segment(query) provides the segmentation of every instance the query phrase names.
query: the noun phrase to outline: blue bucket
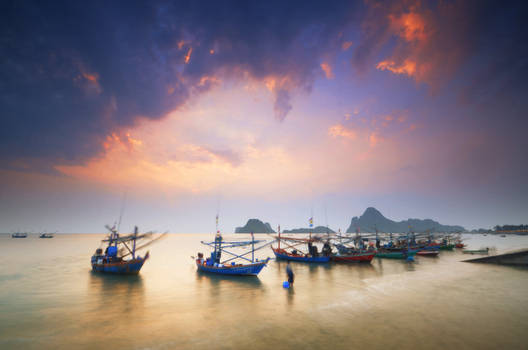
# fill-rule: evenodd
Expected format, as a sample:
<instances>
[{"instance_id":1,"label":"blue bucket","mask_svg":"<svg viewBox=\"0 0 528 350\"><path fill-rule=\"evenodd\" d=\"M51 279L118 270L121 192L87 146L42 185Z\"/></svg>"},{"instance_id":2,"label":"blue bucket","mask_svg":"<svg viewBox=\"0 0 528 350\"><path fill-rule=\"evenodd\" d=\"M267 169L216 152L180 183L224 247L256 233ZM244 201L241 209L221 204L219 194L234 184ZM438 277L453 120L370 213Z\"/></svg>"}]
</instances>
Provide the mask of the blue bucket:
<instances>
[{"instance_id":1,"label":"blue bucket","mask_svg":"<svg viewBox=\"0 0 528 350\"><path fill-rule=\"evenodd\" d=\"M290 285L288 281L284 281L283 284L283 288L287 289L291 286Z\"/></svg>"}]
</instances>

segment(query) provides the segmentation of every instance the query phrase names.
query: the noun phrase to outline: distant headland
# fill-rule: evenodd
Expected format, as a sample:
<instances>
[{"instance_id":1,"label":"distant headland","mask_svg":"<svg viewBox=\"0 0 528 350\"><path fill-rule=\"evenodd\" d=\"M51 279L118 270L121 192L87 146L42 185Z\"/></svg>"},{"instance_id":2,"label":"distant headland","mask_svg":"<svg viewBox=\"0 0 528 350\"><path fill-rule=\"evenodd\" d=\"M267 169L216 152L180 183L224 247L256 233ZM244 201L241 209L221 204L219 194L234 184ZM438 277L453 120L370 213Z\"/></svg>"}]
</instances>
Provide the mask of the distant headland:
<instances>
[{"instance_id":1,"label":"distant headland","mask_svg":"<svg viewBox=\"0 0 528 350\"><path fill-rule=\"evenodd\" d=\"M335 231L331 229L324 226L318 226L314 228L298 228L290 230L283 230L283 233L335 233Z\"/></svg>"},{"instance_id":2,"label":"distant headland","mask_svg":"<svg viewBox=\"0 0 528 350\"><path fill-rule=\"evenodd\" d=\"M431 219L410 219L397 222L386 218L376 209L372 207L368 207L360 217L353 217L350 225L346 232L348 233L355 232L357 228L362 232L375 232L377 230L381 232L406 232L410 229L415 232L424 232L428 231L437 232L460 232L465 231L464 227L456 225L443 225Z\"/></svg>"},{"instance_id":3,"label":"distant headland","mask_svg":"<svg viewBox=\"0 0 528 350\"><path fill-rule=\"evenodd\" d=\"M235 233L275 233L270 224L266 222L266 223L263 222L258 219L249 219L246 224L246 225L242 227L238 227L235 229Z\"/></svg>"}]
</instances>

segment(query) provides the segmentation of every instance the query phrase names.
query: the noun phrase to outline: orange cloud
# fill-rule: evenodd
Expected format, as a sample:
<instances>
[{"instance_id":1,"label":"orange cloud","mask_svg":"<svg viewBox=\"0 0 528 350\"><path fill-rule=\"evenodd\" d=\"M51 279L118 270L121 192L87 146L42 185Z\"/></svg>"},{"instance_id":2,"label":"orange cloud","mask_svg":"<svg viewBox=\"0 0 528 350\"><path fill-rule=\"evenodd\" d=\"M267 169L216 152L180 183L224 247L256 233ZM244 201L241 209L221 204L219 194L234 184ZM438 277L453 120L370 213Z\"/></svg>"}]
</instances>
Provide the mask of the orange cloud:
<instances>
[{"instance_id":1,"label":"orange cloud","mask_svg":"<svg viewBox=\"0 0 528 350\"><path fill-rule=\"evenodd\" d=\"M405 74L409 76L413 76L416 71L416 62L411 61L406 59L402 64L398 65L394 61L390 60L384 60L386 61L379 62L376 68L380 70L387 70L393 73L398 74Z\"/></svg>"},{"instance_id":2,"label":"orange cloud","mask_svg":"<svg viewBox=\"0 0 528 350\"><path fill-rule=\"evenodd\" d=\"M334 78L334 74L333 74L331 66L328 64L329 63L323 62L320 66L324 72L327 79L332 79Z\"/></svg>"},{"instance_id":3,"label":"orange cloud","mask_svg":"<svg viewBox=\"0 0 528 350\"><path fill-rule=\"evenodd\" d=\"M345 51L349 49L353 44L353 42L351 41L345 41L347 42L343 42L341 48L342 46L342 50Z\"/></svg>"},{"instance_id":4,"label":"orange cloud","mask_svg":"<svg viewBox=\"0 0 528 350\"><path fill-rule=\"evenodd\" d=\"M190 47L184 59L185 64L188 64L190 60L191 56L193 50L192 47Z\"/></svg>"},{"instance_id":5,"label":"orange cloud","mask_svg":"<svg viewBox=\"0 0 528 350\"><path fill-rule=\"evenodd\" d=\"M370 134L369 139L369 143L371 147L374 147L380 143L382 139L381 138L377 133L374 132Z\"/></svg>"},{"instance_id":6,"label":"orange cloud","mask_svg":"<svg viewBox=\"0 0 528 350\"><path fill-rule=\"evenodd\" d=\"M331 126L328 130L328 133L333 137L341 137L349 139L354 139L357 137L357 133L353 130L345 127L342 125L339 124Z\"/></svg>"},{"instance_id":7,"label":"orange cloud","mask_svg":"<svg viewBox=\"0 0 528 350\"><path fill-rule=\"evenodd\" d=\"M404 13L397 17L390 15L389 18L392 25L395 31L399 32L399 35L407 41L426 41L428 37L426 30L426 24L425 20L423 16L417 13L413 12Z\"/></svg>"}]
</instances>

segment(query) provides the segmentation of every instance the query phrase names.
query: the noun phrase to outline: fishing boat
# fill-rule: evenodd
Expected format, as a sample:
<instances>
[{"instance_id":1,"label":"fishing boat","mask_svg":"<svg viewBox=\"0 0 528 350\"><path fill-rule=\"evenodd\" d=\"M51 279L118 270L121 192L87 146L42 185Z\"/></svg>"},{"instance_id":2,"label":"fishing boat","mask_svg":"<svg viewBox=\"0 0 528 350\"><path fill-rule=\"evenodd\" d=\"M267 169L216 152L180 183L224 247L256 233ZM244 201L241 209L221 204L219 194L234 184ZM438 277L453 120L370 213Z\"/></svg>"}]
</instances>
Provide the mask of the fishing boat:
<instances>
[{"instance_id":1,"label":"fishing boat","mask_svg":"<svg viewBox=\"0 0 528 350\"><path fill-rule=\"evenodd\" d=\"M367 248L363 239L359 234L359 230L358 228L355 237L346 236L341 234L341 230L334 238L332 244L337 249L337 253L331 253L331 261L338 262L353 262L370 263L376 254L374 246Z\"/></svg>"},{"instance_id":2,"label":"fishing boat","mask_svg":"<svg viewBox=\"0 0 528 350\"><path fill-rule=\"evenodd\" d=\"M465 244L461 242L455 244L455 248L456 248L460 249L465 247Z\"/></svg>"},{"instance_id":3,"label":"fishing boat","mask_svg":"<svg viewBox=\"0 0 528 350\"><path fill-rule=\"evenodd\" d=\"M27 238L27 233L17 232L18 233L14 233L10 236L12 236L12 238Z\"/></svg>"},{"instance_id":4,"label":"fishing boat","mask_svg":"<svg viewBox=\"0 0 528 350\"><path fill-rule=\"evenodd\" d=\"M394 259L406 259L413 256L417 254L418 250L409 250L403 249L399 250L387 249L382 249L377 251L375 257L379 258Z\"/></svg>"},{"instance_id":5,"label":"fishing boat","mask_svg":"<svg viewBox=\"0 0 528 350\"><path fill-rule=\"evenodd\" d=\"M208 273L224 275L245 276L257 276L270 260L270 257L263 260L255 259L254 253L258 250L264 248L267 244L255 248L255 244L262 244L265 240L254 240L253 234L251 234L252 239L249 241L225 241L218 231L213 242L200 242L213 248L210 257L204 259L204 254L199 252L195 261L198 271ZM251 249L241 254L237 254L227 249L236 248L245 248L251 246ZM221 259L225 252L229 258L222 261ZM251 260L247 256L251 253ZM248 263L240 262L243 261Z\"/></svg>"},{"instance_id":6,"label":"fishing boat","mask_svg":"<svg viewBox=\"0 0 528 350\"><path fill-rule=\"evenodd\" d=\"M54 234L52 233L41 233L39 236L39 238L44 238L42 239L49 238L54 238Z\"/></svg>"},{"instance_id":7,"label":"fishing boat","mask_svg":"<svg viewBox=\"0 0 528 350\"><path fill-rule=\"evenodd\" d=\"M416 255L420 256L429 257L437 257L439 253L439 251L437 250L421 250L417 252L416 251Z\"/></svg>"},{"instance_id":8,"label":"fishing boat","mask_svg":"<svg viewBox=\"0 0 528 350\"><path fill-rule=\"evenodd\" d=\"M150 232L139 235L137 225L133 233L128 235L120 235L115 227L109 227L107 224L106 228L111 232L108 236L100 242L106 246L105 252L101 247L97 249L95 253L91 258L91 264L93 272L100 272L114 274L138 274L142 267L149 257L148 250L143 258L135 253L139 250L142 249L166 235L164 234L154 239L151 238L154 233Z\"/></svg>"},{"instance_id":9,"label":"fishing boat","mask_svg":"<svg viewBox=\"0 0 528 350\"><path fill-rule=\"evenodd\" d=\"M369 263L372 261L376 254L376 252L353 252L345 255L335 254L331 256L331 260L337 262L362 262Z\"/></svg>"},{"instance_id":10,"label":"fishing boat","mask_svg":"<svg viewBox=\"0 0 528 350\"><path fill-rule=\"evenodd\" d=\"M276 248L271 245L271 248L275 255L276 259L310 263L326 263L330 262L331 248L328 243L325 243L323 250L320 254L315 243L322 241L319 237L312 238L310 233L310 238L301 238L281 236L280 227L279 225L278 234L276 238L278 244ZM298 247L305 244L307 248L307 252L304 252ZM283 246L281 249L281 242Z\"/></svg>"},{"instance_id":11,"label":"fishing boat","mask_svg":"<svg viewBox=\"0 0 528 350\"><path fill-rule=\"evenodd\" d=\"M484 249L471 250L465 249L462 251L464 254L480 254L487 255L489 252L489 248L486 248Z\"/></svg>"}]
</instances>

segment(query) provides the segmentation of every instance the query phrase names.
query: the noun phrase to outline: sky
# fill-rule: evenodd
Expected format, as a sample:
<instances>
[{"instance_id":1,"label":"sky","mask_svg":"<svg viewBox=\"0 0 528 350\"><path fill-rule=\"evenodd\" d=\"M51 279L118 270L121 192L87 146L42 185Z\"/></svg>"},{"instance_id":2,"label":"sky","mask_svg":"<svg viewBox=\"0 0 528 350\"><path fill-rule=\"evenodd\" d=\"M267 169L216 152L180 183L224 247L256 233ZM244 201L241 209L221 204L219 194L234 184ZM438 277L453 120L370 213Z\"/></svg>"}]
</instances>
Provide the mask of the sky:
<instances>
[{"instance_id":1,"label":"sky","mask_svg":"<svg viewBox=\"0 0 528 350\"><path fill-rule=\"evenodd\" d=\"M214 232L217 212L222 232L232 232L252 217L286 229L307 226L312 215L316 224L345 230L353 218L372 205L390 219L427 218L472 229L528 222L528 97L528 6L522 1L135 1L22 1L2 1L0 15L0 232L39 231L82 233L101 232L123 213L121 229L126 232L139 225L139 229L176 232Z\"/></svg>"}]
</instances>

